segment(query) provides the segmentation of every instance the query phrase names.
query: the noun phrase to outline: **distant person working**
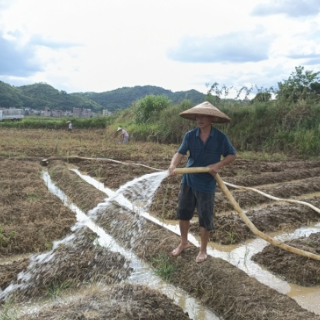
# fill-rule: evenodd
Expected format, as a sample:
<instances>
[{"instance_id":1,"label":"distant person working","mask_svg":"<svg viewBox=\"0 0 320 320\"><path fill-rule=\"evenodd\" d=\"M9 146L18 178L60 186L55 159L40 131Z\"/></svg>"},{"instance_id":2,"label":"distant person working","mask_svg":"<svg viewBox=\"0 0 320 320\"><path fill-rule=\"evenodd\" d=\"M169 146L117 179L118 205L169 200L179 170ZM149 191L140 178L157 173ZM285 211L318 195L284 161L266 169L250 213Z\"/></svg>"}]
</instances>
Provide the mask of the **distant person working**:
<instances>
[{"instance_id":1,"label":"distant person working","mask_svg":"<svg viewBox=\"0 0 320 320\"><path fill-rule=\"evenodd\" d=\"M68 121L68 131L72 131L72 122L70 121Z\"/></svg>"},{"instance_id":2,"label":"distant person working","mask_svg":"<svg viewBox=\"0 0 320 320\"><path fill-rule=\"evenodd\" d=\"M127 143L129 139L129 135L127 131L120 127L118 127L117 132L121 131L121 135L123 136L123 141L121 142L125 144Z\"/></svg>"}]
</instances>

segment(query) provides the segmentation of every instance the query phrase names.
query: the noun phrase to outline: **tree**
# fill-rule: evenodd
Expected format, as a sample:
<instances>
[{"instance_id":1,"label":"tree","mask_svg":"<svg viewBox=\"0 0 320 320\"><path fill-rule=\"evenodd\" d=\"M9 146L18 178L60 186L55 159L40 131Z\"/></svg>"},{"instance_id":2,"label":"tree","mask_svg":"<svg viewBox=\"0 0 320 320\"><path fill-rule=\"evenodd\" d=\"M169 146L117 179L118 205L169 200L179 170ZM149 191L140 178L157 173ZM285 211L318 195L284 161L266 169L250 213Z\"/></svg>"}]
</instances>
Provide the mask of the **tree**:
<instances>
[{"instance_id":1,"label":"tree","mask_svg":"<svg viewBox=\"0 0 320 320\"><path fill-rule=\"evenodd\" d=\"M255 97L251 100L251 103L260 102L268 102L271 98L272 96L270 92L261 92L257 93Z\"/></svg>"},{"instance_id":2,"label":"tree","mask_svg":"<svg viewBox=\"0 0 320 320\"><path fill-rule=\"evenodd\" d=\"M134 108L135 112L134 121L137 123L144 123L156 121L161 111L168 107L171 103L168 97L164 95L148 95L134 103Z\"/></svg>"},{"instance_id":3,"label":"tree","mask_svg":"<svg viewBox=\"0 0 320 320\"><path fill-rule=\"evenodd\" d=\"M301 66L295 68L295 72L291 73L290 77L288 79L278 83L279 91L278 89L277 96L279 98L283 98L287 100L295 102L301 99L314 98L318 98L320 85L319 82L319 76L320 72L315 72L306 70Z\"/></svg>"}]
</instances>

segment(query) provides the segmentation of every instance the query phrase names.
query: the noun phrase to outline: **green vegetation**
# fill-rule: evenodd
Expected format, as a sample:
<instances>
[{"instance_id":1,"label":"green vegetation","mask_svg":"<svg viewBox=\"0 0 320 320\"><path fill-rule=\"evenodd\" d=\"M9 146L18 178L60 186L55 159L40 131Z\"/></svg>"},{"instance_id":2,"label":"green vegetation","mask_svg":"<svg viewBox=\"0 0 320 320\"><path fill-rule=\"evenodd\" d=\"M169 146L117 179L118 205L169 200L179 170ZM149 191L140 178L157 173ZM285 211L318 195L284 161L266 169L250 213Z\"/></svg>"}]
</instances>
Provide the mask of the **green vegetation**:
<instances>
[{"instance_id":1,"label":"green vegetation","mask_svg":"<svg viewBox=\"0 0 320 320\"><path fill-rule=\"evenodd\" d=\"M110 91L106 92L98 93L92 92L78 93L74 93L71 95L85 97L99 104L105 109L107 109L112 112L125 109L129 107L137 101L147 96L153 95L156 96L163 95L167 97L174 103L177 103L185 99L189 99L193 103L199 103L203 101L205 97L205 95L195 90L191 90L182 92L174 92L159 87L153 86L136 86L132 88L125 87Z\"/></svg>"},{"instance_id":2,"label":"green vegetation","mask_svg":"<svg viewBox=\"0 0 320 320\"><path fill-rule=\"evenodd\" d=\"M27 116L21 120L16 122L10 121L4 121L0 122L1 127L21 128L44 129L66 129L67 131L68 126L67 122L71 120L74 128L81 129L88 128L86 129L95 128L105 128L112 123L113 117L104 117L82 118L63 118L43 117L31 116Z\"/></svg>"},{"instance_id":3,"label":"green vegetation","mask_svg":"<svg viewBox=\"0 0 320 320\"><path fill-rule=\"evenodd\" d=\"M64 291L66 290L71 286L72 282L71 280L66 281L62 282L57 281L57 282L52 283L50 287L47 288L47 294L53 298L57 297L58 296Z\"/></svg>"},{"instance_id":4,"label":"green vegetation","mask_svg":"<svg viewBox=\"0 0 320 320\"><path fill-rule=\"evenodd\" d=\"M5 235L1 226L0 224L0 246L5 245L10 242L10 240L15 238L16 236L16 232L12 231L7 235Z\"/></svg>"},{"instance_id":5,"label":"green vegetation","mask_svg":"<svg viewBox=\"0 0 320 320\"><path fill-rule=\"evenodd\" d=\"M186 93L180 96L178 100L163 89L157 91L155 86L136 87L137 91L130 88L125 88L114 90L128 97L126 98L132 102L126 109L116 111L111 117L95 117L88 119L72 118L74 128L106 128L109 135L114 135L118 126L125 128L129 132L131 141L142 142L153 142L169 144L180 144L184 133L194 127L196 123L178 117L179 113L205 100L209 101L230 117L233 122L226 124L216 124L215 126L227 134L235 147L239 152L250 155L254 158L257 152L267 158L274 159L284 158L290 156L299 156L303 158L317 158L320 154L320 93L319 72L308 71L301 67L297 67L288 79L278 83L278 89L271 88L267 89L257 88L257 93L253 99L249 100L248 97L252 94L253 88L244 87L239 90L237 95L234 99L229 98L231 88L214 83L208 91L207 95L201 98L194 93L190 96ZM0 126L10 126L28 128L66 129L66 121L72 119L34 118L26 117L23 121L0 123ZM88 99L95 99L101 104L104 96L112 96L115 100L115 92L98 95L93 93L77 94Z\"/></svg>"},{"instance_id":6,"label":"green vegetation","mask_svg":"<svg viewBox=\"0 0 320 320\"><path fill-rule=\"evenodd\" d=\"M315 101L319 100L320 89L319 76L320 72L316 72L304 70L304 67L299 66L295 68L295 70L286 81L278 83L279 88L278 97L283 99L287 102L296 102L300 99L311 101Z\"/></svg>"},{"instance_id":7,"label":"green vegetation","mask_svg":"<svg viewBox=\"0 0 320 320\"><path fill-rule=\"evenodd\" d=\"M85 97L76 96L68 94L64 91L60 91L45 83L36 83L36 84L18 87L14 87L1 81L0 82L0 106L3 108L30 108L36 110L43 110L46 108L60 110L67 110L72 111L74 107L79 108L91 109L94 112L100 111L104 108L97 103Z\"/></svg>"},{"instance_id":8,"label":"green vegetation","mask_svg":"<svg viewBox=\"0 0 320 320\"><path fill-rule=\"evenodd\" d=\"M14 320L18 319L19 314L19 310L17 309L13 300L11 299L7 299L2 307L2 309L0 313L0 320Z\"/></svg>"},{"instance_id":9,"label":"green vegetation","mask_svg":"<svg viewBox=\"0 0 320 320\"><path fill-rule=\"evenodd\" d=\"M123 110L129 107L136 101L149 95L164 95L174 103L176 103L186 98L195 103L199 103L203 101L205 97L203 93L193 90L182 92L173 92L159 87L151 86L136 86L132 88L125 87L107 92L97 93L93 92L77 93L68 93L64 91L60 91L45 83L38 83L19 87L15 87L0 81L0 108L29 108L35 110L44 110L46 107L52 110L72 111L75 108L79 108L90 109L97 113L102 113L103 108L114 113L118 110Z\"/></svg>"},{"instance_id":10,"label":"green vegetation","mask_svg":"<svg viewBox=\"0 0 320 320\"><path fill-rule=\"evenodd\" d=\"M174 265L171 263L170 262L167 253L162 253L152 259L152 262L155 269L155 274L165 280L169 280L171 276L174 271Z\"/></svg>"}]
</instances>

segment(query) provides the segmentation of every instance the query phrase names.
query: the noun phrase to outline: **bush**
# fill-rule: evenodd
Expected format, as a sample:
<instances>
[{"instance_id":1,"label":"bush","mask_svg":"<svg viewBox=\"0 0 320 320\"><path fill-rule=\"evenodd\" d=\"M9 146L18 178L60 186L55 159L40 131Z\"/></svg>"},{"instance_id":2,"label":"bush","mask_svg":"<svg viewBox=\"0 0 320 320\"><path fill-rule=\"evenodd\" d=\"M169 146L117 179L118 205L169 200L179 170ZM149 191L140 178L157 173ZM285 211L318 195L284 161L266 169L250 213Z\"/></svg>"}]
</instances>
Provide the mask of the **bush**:
<instances>
[{"instance_id":1,"label":"bush","mask_svg":"<svg viewBox=\"0 0 320 320\"><path fill-rule=\"evenodd\" d=\"M160 95L156 96L153 95L149 95L144 98L137 101L134 105L134 122L137 123L144 123L153 122L157 121L159 115L161 111L165 109L170 105L170 101L168 97L164 95Z\"/></svg>"}]
</instances>

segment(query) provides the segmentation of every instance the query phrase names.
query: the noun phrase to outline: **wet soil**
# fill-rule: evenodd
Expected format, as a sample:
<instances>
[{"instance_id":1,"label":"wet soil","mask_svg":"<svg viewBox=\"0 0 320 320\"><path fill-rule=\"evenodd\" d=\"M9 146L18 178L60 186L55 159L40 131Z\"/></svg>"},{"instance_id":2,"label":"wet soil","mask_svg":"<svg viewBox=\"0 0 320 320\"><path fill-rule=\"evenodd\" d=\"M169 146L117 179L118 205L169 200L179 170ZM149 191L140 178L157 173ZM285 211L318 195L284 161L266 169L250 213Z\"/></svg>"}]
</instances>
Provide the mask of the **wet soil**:
<instances>
[{"instance_id":1,"label":"wet soil","mask_svg":"<svg viewBox=\"0 0 320 320\"><path fill-rule=\"evenodd\" d=\"M37 319L187 319L188 315L170 299L158 292L143 286L123 284L131 271L125 258L119 254L94 244L95 235L84 227L71 228L76 224L75 214L58 199L49 192L41 176L42 170L47 170L54 181L78 207L87 212L103 201L107 196L81 180L76 174L68 169L67 161L51 160L45 168L40 165L42 159L51 156L58 156L65 151L85 157L97 156L127 162L123 165L110 161L86 160L76 161L73 165L104 183L108 187L115 190L126 182L154 170L136 164L142 163L156 169L166 170L175 149L174 145L167 148L146 145L126 147L104 144L98 148L96 140L106 139L102 132L91 133L92 143L85 144L86 135L75 132L68 146L53 146L49 141L57 141L56 136L51 137L49 132L43 133L48 141L47 146L41 143L41 132L22 132L34 144L29 148L19 143L7 145L1 139L0 176L0 259L12 258L0 264L0 289L5 290L10 284L18 288L11 298L20 303L58 295L65 290L76 290L88 288L93 284L104 284L105 290L89 291L74 300L48 305L37 311ZM173 272L167 281L187 291L224 319L320 319L317 315L300 307L294 300L260 283L224 260L210 257L202 264L193 262L198 250L192 246L175 259L169 254L180 241L177 236L145 220L137 214L112 203L108 208L102 208L96 222L128 249L133 250L138 257L146 261L155 269L159 268L159 261L165 261L173 266ZM248 161L239 157L234 164L223 169L220 175L224 181L241 186L253 187L276 197L304 200L319 208L320 196L314 193L320 192L320 162L299 160L279 161ZM266 233L281 231L293 231L299 227L313 225L320 221L320 214L311 208L303 205L271 200L255 192L228 187L234 197L258 229ZM295 255L273 246L267 246L262 252L253 257L254 261L287 280L305 286L319 285L320 262ZM231 207L228 200L218 187L215 200L215 230L211 235L211 241L221 244L241 243L255 236ZM159 218L174 219L181 176L165 178L154 197L149 212ZM319 235L312 234L306 238L289 241L290 245L319 254ZM20 319L35 319L35 314L20 315ZM194 234L198 233L197 223L193 223L191 230ZM16 254L34 254L28 258L19 258ZM45 263L38 257L41 253L49 259ZM23 286L30 276L32 285ZM5 156L3 150L7 152L16 156ZM54 240L69 239L57 244Z\"/></svg>"},{"instance_id":2,"label":"wet soil","mask_svg":"<svg viewBox=\"0 0 320 320\"><path fill-rule=\"evenodd\" d=\"M175 305L164 295L140 285L134 286L127 284L123 285L117 285L110 287L106 290L105 288L101 287L93 292L86 293L73 299L73 301L63 304L55 304L49 308L45 307L35 314L25 315L18 319L24 320L28 320L32 317L45 320L58 319L78 320L81 319L118 319L125 320L138 319L145 320L149 319L156 320L165 320L178 319L184 320L191 319L179 307Z\"/></svg>"},{"instance_id":3,"label":"wet soil","mask_svg":"<svg viewBox=\"0 0 320 320\"><path fill-rule=\"evenodd\" d=\"M310 286L319 285L320 281L320 265L318 261L294 254L274 246L269 245L260 252L252 257L252 260L267 268L272 272L281 276L286 280L290 282L305 286ZM320 256L320 233L316 233L309 236L285 242L290 246L304 250Z\"/></svg>"}]
</instances>

